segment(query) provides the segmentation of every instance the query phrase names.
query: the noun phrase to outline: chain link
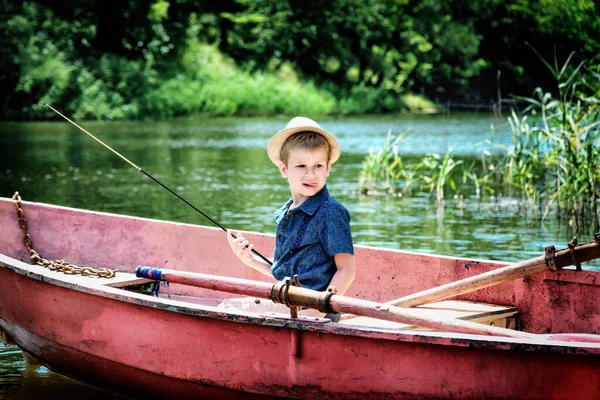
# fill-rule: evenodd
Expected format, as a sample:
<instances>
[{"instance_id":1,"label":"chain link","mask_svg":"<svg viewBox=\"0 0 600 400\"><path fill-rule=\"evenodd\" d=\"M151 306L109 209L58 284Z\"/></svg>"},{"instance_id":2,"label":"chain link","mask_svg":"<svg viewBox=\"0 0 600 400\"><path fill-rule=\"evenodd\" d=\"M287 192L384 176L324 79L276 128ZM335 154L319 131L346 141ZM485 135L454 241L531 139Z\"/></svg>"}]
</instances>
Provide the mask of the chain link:
<instances>
[{"instance_id":1,"label":"chain link","mask_svg":"<svg viewBox=\"0 0 600 400\"><path fill-rule=\"evenodd\" d=\"M31 236L27 232L28 224L21 206L21 198L16 191L12 198L12 200L16 207L17 216L20 228L23 230L23 242L30 254L30 260L32 264L39 265L43 267L70 275L95 276L103 278L113 278L118 270L114 270L103 268L78 267L63 260L59 260L53 261L42 258L33 248Z\"/></svg>"}]
</instances>

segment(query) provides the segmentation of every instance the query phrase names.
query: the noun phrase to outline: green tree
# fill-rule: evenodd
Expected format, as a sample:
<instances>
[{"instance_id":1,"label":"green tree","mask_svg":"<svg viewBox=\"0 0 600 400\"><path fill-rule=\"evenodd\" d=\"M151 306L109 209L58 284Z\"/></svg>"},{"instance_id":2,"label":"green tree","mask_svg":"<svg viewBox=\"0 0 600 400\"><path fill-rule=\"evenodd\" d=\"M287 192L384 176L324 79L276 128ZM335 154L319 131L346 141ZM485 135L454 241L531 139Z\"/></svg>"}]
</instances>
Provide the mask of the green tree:
<instances>
[{"instance_id":1,"label":"green tree","mask_svg":"<svg viewBox=\"0 0 600 400\"><path fill-rule=\"evenodd\" d=\"M474 16L475 25L482 38L479 55L488 62L488 67L478 76L471 80L470 84L481 97L496 98L497 89L496 74L501 71L500 86L503 96L516 95L529 95L538 87L550 89L555 88L554 79L528 45L534 48L545 57L552 58L555 54L562 59L566 58L571 52L575 51L574 62L581 62L600 53L600 16L598 3L593 0L486 0L486 7L492 11Z\"/></svg>"},{"instance_id":2,"label":"green tree","mask_svg":"<svg viewBox=\"0 0 600 400\"><path fill-rule=\"evenodd\" d=\"M286 1L268 0L251 1L239 0L244 9L234 13L223 13L222 17L232 21L232 27L226 35L227 41L220 43L221 49L251 68L277 68L282 62L291 61L305 76L323 84L328 83L347 91L358 85L380 88L396 93L415 88L416 83L423 87L440 85L441 81L455 82L464 87L471 76L476 75L485 64L477 55L480 38L475 31L472 22L455 20L451 12L450 2L425 1L413 2L407 0L383 1L342 0L322 3L316 8L312 2L293 0Z\"/></svg>"},{"instance_id":3,"label":"green tree","mask_svg":"<svg viewBox=\"0 0 600 400\"><path fill-rule=\"evenodd\" d=\"M555 53L560 58L576 50L575 63L600 53L600 18L594 0L483 0L475 2L444 0L340 0L315 3L307 0L153 0L148 2L117 0L76 2L72 0L33 0L18 2L3 0L0 18L0 84L5 95L0 103L0 119L41 118L47 114L33 106L41 101L50 102L82 118L136 118L158 109L167 116L176 109L183 113L194 112L206 104L199 100L192 107L175 98L177 89L203 84L198 76L209 77L214 71L197 72L208 64L193 60L205 56L198 43L215 46L241 68L238 84L248 84L244 90L251 91L262 74L286 80L293 85L306 84L332 109L340 113L395 112L407 106L407 94L416 93L435 99L458 97L497 98L497 72L501 71L500 87L504 96L529 94L537 87L553 87L552 75L541 68L526 42L547 57ZM227 99L227 112L269 112L283 107L256 107L245 100L234 106ZM177 108L155 102L170 99L178 103ZM331 106L329 95L335 96L338 105ZM237 89L228 92L232 97Z\"/></svg>"}]
</instances>

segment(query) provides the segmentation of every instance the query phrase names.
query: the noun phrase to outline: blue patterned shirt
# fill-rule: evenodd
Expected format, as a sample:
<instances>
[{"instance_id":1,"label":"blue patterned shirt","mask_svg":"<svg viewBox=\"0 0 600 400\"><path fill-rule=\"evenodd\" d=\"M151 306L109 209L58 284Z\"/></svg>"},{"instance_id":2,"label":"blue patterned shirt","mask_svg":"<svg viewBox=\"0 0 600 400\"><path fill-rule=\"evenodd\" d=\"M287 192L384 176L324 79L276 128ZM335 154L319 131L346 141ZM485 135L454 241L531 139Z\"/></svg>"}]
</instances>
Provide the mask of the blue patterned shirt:
<instances>
[{"instance_id":1,"label":"blue patterned shirt","mask_svg":"<svg viewBox=\"0 0 600 400\"><path fill-rule=\"evenodd\" d=\"M277 223L276 244L273 264L271 270L276 280L282 280L286 277L292 277L297 274L302 287L317 290L325 290L328 286L337 269L334 262L333 255L343 253L354 254L350 225L350 215L346 208L329 196L328 189L325 187L316 194L294 209L288 210L294 199L288 200L275 214L275 219Z\"/></svg>"}]
</instances>

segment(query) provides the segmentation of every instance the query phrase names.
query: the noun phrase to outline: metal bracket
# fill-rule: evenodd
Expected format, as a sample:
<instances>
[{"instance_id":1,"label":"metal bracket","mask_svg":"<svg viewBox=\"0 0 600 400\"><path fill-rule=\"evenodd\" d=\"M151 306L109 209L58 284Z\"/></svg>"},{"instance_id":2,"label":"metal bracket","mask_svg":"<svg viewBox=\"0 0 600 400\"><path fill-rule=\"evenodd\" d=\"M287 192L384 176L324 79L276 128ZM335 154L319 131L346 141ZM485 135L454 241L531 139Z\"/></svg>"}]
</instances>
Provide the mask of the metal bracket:
<instances>
[{"instance_id":1,"label":"metal bracket","mask_svg":"<svg viewBox=\"0 0 600 400\"><path fill-rule=\"evenodd\" d=\"M333 286L332 286L327 289L327 291L326 295L319 298L318 301L318 310L327 314L333 313L335 312L331 307L330 303L330 299L333 295L337 294L337 288Z\"/></svg>"},{"instance_id":2,"label":"metal bracket","mask_svg":"<svg viewBox=\"0 0 600 400\"><path fill-rule=\"evenodd\" d=\"M578 244L577 237L573 237L573 238L567 245L569 249L571 258L574 266L575 264L577 272L582 270L581 265L581 263L577 260L575 252L575 248Z\"/></svg>"},{"instance_id":3,"label":"metal bracket","mask_svg":"<svg viewBox=\"0 0 600 400\"><path fill-rule=\"evenodd\" d=\"M555 272L557 269L555 262L555 256L556 250L555 246L551 245L545 248L545 262L550 271Z\"/></svg>"},{"instance_id":4,"label":"metal bracket","mask_svg":"<svg viewBox=\"0 0 600 400\"><path fill-rule=\"evenodd\" d=\"M285 304L290 310L290 315L292 319L298 319L298 307L290 303L289 298L289 287L292 286L301 287L298 276L294 274L293 280L289 277L285 277L284 280L285 286L283 292L283 299Z\"/></svg>"},{"instance_id":5,"label":"metal bracket","mask_svg":"<svg viewBox=\"0 0 600 400\"><path fill-rule=\"evenodd\" d=\"M290 310L290 315L292 319L297 319L298 317L298 310L297 306L292 305L289 300L289 286L293 286L292 281L290 277L285 277L284 280L285 286L283 292L283 297L284 303Z\"/></svg>"}]
</instances>

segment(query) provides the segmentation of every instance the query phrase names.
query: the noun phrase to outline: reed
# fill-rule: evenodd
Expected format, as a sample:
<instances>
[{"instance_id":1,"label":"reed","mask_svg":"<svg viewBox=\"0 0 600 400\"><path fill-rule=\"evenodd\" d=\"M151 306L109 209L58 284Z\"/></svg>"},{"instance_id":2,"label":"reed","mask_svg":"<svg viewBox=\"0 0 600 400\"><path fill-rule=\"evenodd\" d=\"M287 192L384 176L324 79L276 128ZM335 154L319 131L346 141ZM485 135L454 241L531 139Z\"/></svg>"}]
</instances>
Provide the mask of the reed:
<instances>
[{"instance_id":1,"label":"reed","mask_svg":"<svg viewBox=\"0 0 600 400\"><path fill-rule=\"evenodd\" d=\"M480 189L480 181L478 177L473 171L474 164L464 168L464 161L455 159L450 148L445 155L433 153L424 157L418 162L406 163L398 153L398 144L407 133L406 131L394 137L389 130L386 142L381 149L377 150L372 146L369 153L363 162L362 168L359 174L359 191L365 194L376 194L385 193L399 195L409 194L412 190L421 191L428 191L434 195L439 206L443 204L445 193L451 192L454 196L458 196L463 188L462 182L470 181L475 182L476 190Z\"/></svg>"},{"instance_id":2,"label":"reed","mask_svg":"<svg viewBox=\"0 0 600 400\"><path fill-rule=\"evenodd\" d=\"M494 145L491 141L487 142L489 148L484 149L479 164L455 159L450 149L444 156L437 154L426 155L419 163L403 163L398 153L397 145L405 133L394 138L388 131L388 139L381 150L371 149L360 173L359 186L363 193L377 193L382 188L389 193L408 192L407 188L426 191L434 195L439 206L450 193L455 197L462 196L462 191L471 187L477 197L488 194L516 197L524 208L538 210L544 220L553 209L559 218L566 218L570 227L576 231L592 228L596 231L600 230L600 223L598 205L600 198L600 57L581 63L574 67L570 65L572 53L561 67L555 57L553 65L539 56L557 80L556 95L538 88L531 97L516 97L530 104L520 116L513 110L507 120L511 133L511 146Z\"/></svg>"},{"instance_id":3,"label":"reed","mask_svg":"<svg viewBox=\"0 0 600 400\"><path fill-rule=\"evenodd\" d=\"M456 195L458 192L458 188L456 180L455 168L463 164L463 160L455 160L451 154L453 149L449 149L447 153L443 157L436 153L424 157L422 163L425 167L426 174L422 177L429 189L430 193L435 193L436 201L438 205L443 204L444 196L444 190L448 185Z\"/></svg>"},{"instance_id":4,"label":"reed","mask_svg":"<svg viewBox=\"0 0 600 400\"><path fill-rule=\"evenodd\" d=\"M367 194L380 193L382 190L388 193L397 193L401 187L404 192L408 191L416 175L413 167L404 164L401 157L398 153L398 144L409 132L403 132L393 137L391 130L387 134L387 138L381 149L376 150L374 146L371 146L369 153L363 162L361 170L359 173L359 189L362 193Z\"/></svg>"},{"instance_id":5,"label":"reed","mask_svg":"<svg viewBox=\"0 0 600 400\"><path fill-rule=\"evenodd\" d=\"M519 117L513 112L509 120L512 136L513 147L506 154L500 164L504 171L503 186L512 189L530 204L535 204L543 210L544 219L552 207L557 207L559 217L566 217L570 226L577 230L592 227L599 230L598 204L600 181L600 110L599 106L600 82L600 67L596 58L586 67L584 61L573 68L569 67L572 53L560 68L555 58L553 66L540 57L557 80L557 96L538 88L530 98L520 97L531 104L524 110L525 116Z\"/></svg>"}]
</instances>

